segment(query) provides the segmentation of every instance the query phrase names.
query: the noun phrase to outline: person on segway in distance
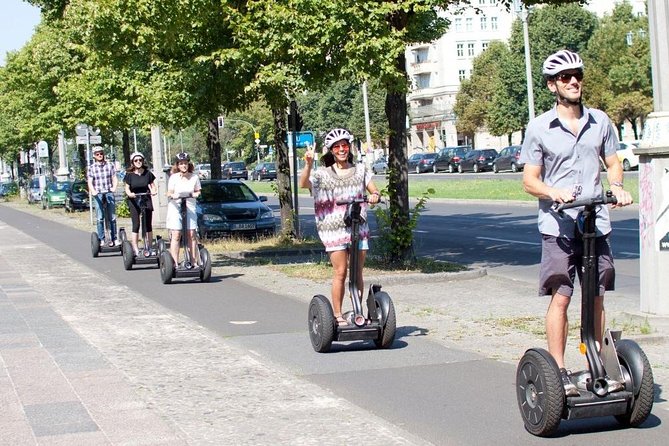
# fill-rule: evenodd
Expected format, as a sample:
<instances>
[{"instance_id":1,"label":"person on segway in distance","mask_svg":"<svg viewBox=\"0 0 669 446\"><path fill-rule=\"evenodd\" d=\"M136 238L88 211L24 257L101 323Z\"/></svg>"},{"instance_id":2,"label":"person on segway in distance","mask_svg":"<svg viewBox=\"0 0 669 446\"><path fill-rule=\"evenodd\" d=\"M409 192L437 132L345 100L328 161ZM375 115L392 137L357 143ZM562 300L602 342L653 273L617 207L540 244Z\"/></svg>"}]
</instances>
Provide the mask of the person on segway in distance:
<instances>
[{"instance_id":1,"label":"person on segway in distance","mask_svg":"<svg viewBox=\"0 0 669 446\"><path fill-rule=\"evenodd\" d=\"M195 232L197 227L196 206L196 198L200 195L201 187L199 176L194 173L194 166L187 153L181 152L176 155L168 182L167 198L170 198L168 205L166 219L166 226L170 233L170 251L176 266L178 263L182 224L186 224L188 229L186 243L192 253L193 263L196 267L200 262L197 246L197 239ZM181 202L180 197L184 194L190 194L186 201L187 209L187 222L182 222L180 211Z\"/></svg>"},{"instance_id":2,"label":"person on segway in distance","mask_svg":"<svg viewBox=\"0 0 669 446\"><path fill-rule=\"evenodd\" d=\"M153 206L151 198L147 196L137 198L136 194L141 193L149 193L152 195L157 195L157 189L154 182L156 178L154 174L150 171L145 163L145 158L141 152L134 152L130 157L130 165L126 170L126 174L124 178L125 186L125 192L128 198L128 206L130 213L132 224L132 233L130 242L135 256L139 256L139 249L138 245L141 215L141 210L138 202L139 198L145 200L146 211L146 239L143 244L155 254L155 247L151 246L153 238L152 231L152 218Z\"/></svg>"},{"instance_id":3,"label":"person on segway in distance","mask_svg":"<svg viewBox=\"0 0 669 446\"><path fill-rule=\"evenodd\" d=\"M557 97L554 108L528 122L520 159L524 165L523 184L525 191L539 199L538 227L542 237L542 252L539 295L550 295L551 299L545 319L548 349L560 369L562 382L566 396L579 396L578 388L570 379L564 360L568 329L567 311L574 288L575 272L582 273L582 242L578 237L576 228L579 209L570 209L558 214L553 208L554 203L570 202L578 198L601 196L603 191L600 179L600 157L605 161L610 189L618 201L614 208L632 204L631 194L623 189L623 170L616 154L619 143L611 120L603 111L585 107L582 103L582 83L584 75L584 65L579 55L568 50L560 50L547 58L543 64L543 73L549 89ZM602 205L596 220L597 231L596 248L599 275L598 295L595 299L595 330L597 342L601 345L605 323L604 298L605 290L614 290L615 272L609 236L611 231L608 207ZM611 391L622 390L623 384L608 379L608 386Z\"/></svg>"},{"instance_id":4,"label":"person on segway in distance","mask_svg":"<svg viewBox=\"0 0 669 446\"><path fill-rule=\"evenodd\" d=\"M115 200L115 192L118 185L117 173L114 164L105 160L104 148L96 145L93 149L94 162L89 166L87 174L87 180L89 192L89 196L94 198L96 204L97 234L101 244L107 242L109 247L119 246L120 242L117 238L116 223ZM110 233L110 240L105 240L104 223L103 203L107 204L104 210L107 214L110 225L109 229Z\"/></svg>"},{"instance_id":5,"label":"person on segway in distance","mask_svg":"<svg viewBox=\"0 0 669 446\"><path fill-rule=\"evenodd\" d=\"M314 198L315 215L318 234L329 256L333 269L333 278L331 290L331 297L334 314L339 325L345 325L346 321L342 317L342 305L345 292L345 282L347 274L348 254L351 238L350 229L345 222L346 206L335 203L362 197L366 190L369 194L368 201L371 205L380 201L380 192L373 182L371 174L362 163L354 164L351 149L354 138L347 129L335 128L326 134L324 141L326 152L320 159L321 165L325 167L312 171L315 154L315 146L307 149L305 156L306 163L300 177L300 187L310 189ZM369 227L366 221L367 207L363 202L362 209L362 216L365 221L360 227L359 256L357 279L358 290L364 290L363 275L363 266L368 248Z\"/></svg>"}]
</instances>

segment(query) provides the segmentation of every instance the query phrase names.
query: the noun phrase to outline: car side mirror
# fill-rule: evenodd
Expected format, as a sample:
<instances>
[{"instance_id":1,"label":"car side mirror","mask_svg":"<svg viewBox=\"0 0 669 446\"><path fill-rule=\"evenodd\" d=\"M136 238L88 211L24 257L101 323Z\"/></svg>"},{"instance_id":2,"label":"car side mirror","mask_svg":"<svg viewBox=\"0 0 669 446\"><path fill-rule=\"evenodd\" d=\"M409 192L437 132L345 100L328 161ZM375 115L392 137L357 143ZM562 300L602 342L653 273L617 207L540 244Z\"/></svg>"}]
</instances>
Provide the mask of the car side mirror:
<instances>
[{"instance_id":1,"label":"car side mirror","mask_svg":"<svg viewBox=\"0 0 669 446\"><path fill-rule=\"evenodd\" d=\"M268 200L267 196L259 196L259 200L262 202L266 202Z\"/></svg>"}]
</instances>

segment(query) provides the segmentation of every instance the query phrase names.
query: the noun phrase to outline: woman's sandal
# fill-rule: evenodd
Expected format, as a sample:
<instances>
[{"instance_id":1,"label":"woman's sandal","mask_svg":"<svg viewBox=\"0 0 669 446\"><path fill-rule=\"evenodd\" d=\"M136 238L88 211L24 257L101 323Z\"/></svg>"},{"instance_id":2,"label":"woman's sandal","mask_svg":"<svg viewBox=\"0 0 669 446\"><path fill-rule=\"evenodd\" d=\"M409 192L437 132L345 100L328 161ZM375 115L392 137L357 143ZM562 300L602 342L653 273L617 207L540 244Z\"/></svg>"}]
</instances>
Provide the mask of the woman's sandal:
<instances>
[{"instance_id":1,"label":"woman's sandal","mask_svg":"<svg viewBox=\"0 0 669 446\"><path fill-rule=\"evenodd\" d=\"M346 320L341 316L337 316L336 319L337 325L340 326L347 326L348 324Z\"/></svg>"}]
</instances>

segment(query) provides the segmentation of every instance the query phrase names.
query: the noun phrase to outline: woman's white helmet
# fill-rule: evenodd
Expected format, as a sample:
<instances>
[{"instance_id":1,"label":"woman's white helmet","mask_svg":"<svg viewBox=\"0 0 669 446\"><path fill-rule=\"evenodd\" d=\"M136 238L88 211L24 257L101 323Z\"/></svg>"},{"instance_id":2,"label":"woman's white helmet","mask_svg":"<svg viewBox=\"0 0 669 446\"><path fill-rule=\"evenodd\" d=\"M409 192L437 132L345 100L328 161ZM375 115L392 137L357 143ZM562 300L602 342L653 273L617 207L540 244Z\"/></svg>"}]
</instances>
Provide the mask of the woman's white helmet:
<instances>
[{"instance_id":1,"label":"woman's white helmet","mask_svg":"<svg viewBox=\"0 0 669 446\"><path fill-rule=\"evenodd\" d=\"M581 58L577 53L567 50L561 50L549 56L543 63L543 75L547 77L552 77L563 71L571 69L578 69L582 70L584 66Z\"/></svg>"},{"instance_id":2,"label":"woman's white helmet","mask_svg":"<svg viewBox=\"0 0 669 446\"><path fill-rule=\"evenodd\" d=\"M353 135L347 130L342 128L335 128L327 133L324 139L324 147L329 151L335 142L342 140L347 140L351 144L353 143L354 139Z\"/></svg>"},{"instance_id":3,"label":"woman's white helmet","mask_svg":"<svg viewBox=\"0 0 669 446\"><path fill-rule=\"evenodd\" d=\"M142 153L138 151L134 151L130 156L130 160L133 161L137 157L143 158L141 159L144 160L144 157Z\"/></svg>"}]
</instances>

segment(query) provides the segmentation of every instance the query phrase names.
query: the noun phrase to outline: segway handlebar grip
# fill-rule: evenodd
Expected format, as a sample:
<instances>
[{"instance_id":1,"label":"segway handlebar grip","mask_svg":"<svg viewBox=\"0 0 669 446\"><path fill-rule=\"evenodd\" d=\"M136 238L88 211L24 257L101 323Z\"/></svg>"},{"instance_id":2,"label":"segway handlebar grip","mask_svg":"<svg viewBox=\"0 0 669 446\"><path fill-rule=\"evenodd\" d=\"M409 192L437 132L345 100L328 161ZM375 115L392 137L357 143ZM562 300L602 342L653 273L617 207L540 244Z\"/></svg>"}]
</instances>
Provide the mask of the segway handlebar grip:
<instances>
[{"instance_id":1,"label":"segway handlebar grip","mask_svg":"<svg viewBox=\"0 0 669 446\"><path fill-rule=\"evenodd\" d=\"M584 198L565 203L561 203L555 202L553 205L553 209L558 212L561 212L567 209L586 206L593 206L607 204L617 204L617 198L610 192L612 191L608 191L605 195L598 197Z\"/></svg>"},{"instance_id":2,"label":"segway handlebar grip","mask_svg":"<svg viewBox=\"0 0 669 446\"><path fill-rule=\"evenodd\" d=\"M336 201L336 205L347 205L355 203L364 203L368 201L366 195L361 198L357 198L350 200L340 200Z\"/></svg>"},{"instance_id":3,"label":"segway handlebar grip","mask_svg":"<svg viewBox=\"0 0 669 446\"><path fill-rule=\"evenodd\" d=\"M182 192L178 194L178 198L169 197L173 200L183 199L186 198L190 198L193 196L191 192Z\"/></svg>"}]
</instances>

